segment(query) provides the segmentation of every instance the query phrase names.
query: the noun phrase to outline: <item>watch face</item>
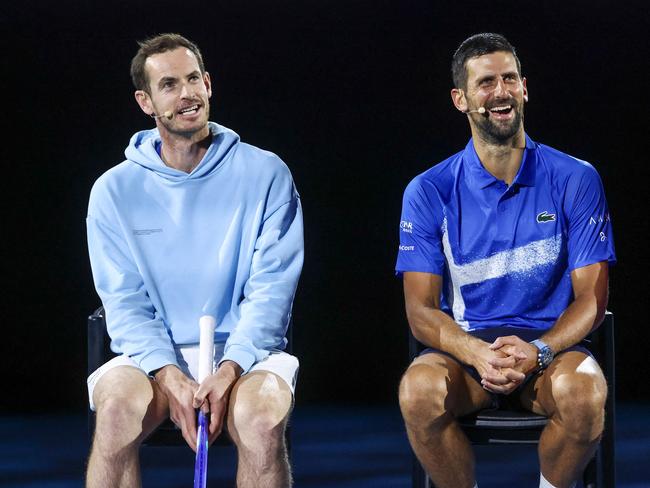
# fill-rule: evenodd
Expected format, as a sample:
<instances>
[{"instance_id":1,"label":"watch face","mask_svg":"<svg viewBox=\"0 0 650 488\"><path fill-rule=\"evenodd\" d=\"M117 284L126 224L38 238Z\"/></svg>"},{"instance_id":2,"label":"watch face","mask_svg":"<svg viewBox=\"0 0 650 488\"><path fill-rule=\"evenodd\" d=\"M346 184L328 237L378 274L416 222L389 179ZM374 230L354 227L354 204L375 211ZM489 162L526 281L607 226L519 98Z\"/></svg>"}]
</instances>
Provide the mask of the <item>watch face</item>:
<instances>
[{"instance_id":1,"label":"watch face","mask_svg":"<svg viewBox=\"0 0 650 488\"><path fill-rule=\"evenodd\" d=\"M538 356L539 364L542 368L546 368L552 361L554 356L552 351L549 346L544 343L540 340L536 340L531 342L538 348Z\"/></svg>"},{"instance_id":2,"label":"watch face","mask_svg":"<svg viewBox=\"0 0 650 488\"><path fill-rule=\"evenodd\" d=\"M549 347L547 346L540 351L541 355L541 361L544 366L545 367L549 365L552 361L553 357L553 355Z\"/></svg>"}]
</instances>

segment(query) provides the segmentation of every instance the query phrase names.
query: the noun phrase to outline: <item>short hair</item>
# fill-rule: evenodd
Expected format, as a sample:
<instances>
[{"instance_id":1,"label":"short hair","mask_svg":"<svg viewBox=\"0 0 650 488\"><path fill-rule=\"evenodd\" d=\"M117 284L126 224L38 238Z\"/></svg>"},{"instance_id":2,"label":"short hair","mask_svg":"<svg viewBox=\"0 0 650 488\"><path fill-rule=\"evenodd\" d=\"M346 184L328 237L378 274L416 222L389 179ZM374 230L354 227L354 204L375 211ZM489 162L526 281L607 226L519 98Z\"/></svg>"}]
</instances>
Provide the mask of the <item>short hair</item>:
<instances>
[{"instance_id":1,"label":"short hair","mask_svg":"<svg viewBox=\"0 0 650 488\"><path fill-rule=\"evenodd\" d=\"M138 41L139 49L132 60L130 71L131 77L136 90L142 90L150 94L148 76L145 69L145 65L147 58L153 55L173 50L183 46L188 49L196 56L201 73L205 73L205 69L201 53L197 45L179 34L173 33L163 33L147 39L143 41Z\"/></svg>"},{"instance_id":2,"label":"short hair","mask_svg":"<svg viewBox=\"0 0 650 488\"><path fill-rule=\"evenodd\" d=\"M503 35L494 33L480 33L472 36L463 41L453 55L451 68L454 87L462 89L467 89L467 77L468 79L466 64L469 59L492 53L499 51L504 51L512 54L516 62L518 72L521 77L521 64L514 47L510 43Z\"/></svg>"}]
</instances>

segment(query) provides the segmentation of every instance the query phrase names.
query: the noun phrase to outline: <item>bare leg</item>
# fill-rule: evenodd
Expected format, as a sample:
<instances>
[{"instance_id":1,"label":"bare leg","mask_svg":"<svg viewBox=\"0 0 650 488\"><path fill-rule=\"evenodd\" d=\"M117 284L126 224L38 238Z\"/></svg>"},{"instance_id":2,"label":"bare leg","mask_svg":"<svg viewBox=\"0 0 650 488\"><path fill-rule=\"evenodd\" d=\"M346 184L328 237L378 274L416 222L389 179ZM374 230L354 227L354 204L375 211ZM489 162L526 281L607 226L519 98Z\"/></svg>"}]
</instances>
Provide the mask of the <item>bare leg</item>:
<instances>
[{"instance_id":1,"label":"bare leg","mask_svg":"<svg viewBox=\"0 0 650 488\"><path fill-rule=\"evenodd\" d=\"M120 366L109 371L103 375L93 391L93 398L96 408L96 426L87 471L86 484L87 488L131 488L141 486L139 460L138 452L141 441L167 417L167 400L155 384L141 370L128 366Z\"/></svg>"},{"instance_id":2,"label":"bare leg","mask_svg":"<svg viewBox=\"0 0 650 488\"><path fill-rule=\"evenodd\" d=\"M237 488L287 488L292 486L292 481L285 440L285 431L293 399L292 394L287 384L275 374L259 371L243 376L236 384L231 394L228 415L228 431L237 447L238 457Z\"/></svg>"},{"instance_id":3,"label":"bare leg","mask_svg":"<svg viewBox=\"0 0 650 488\"><path fill-rule=\"evenodd\" d=\"M580 352L574 351L559 355L544 373L535 379L522 394L522 403L533 411L547 416L551 419L542 433L538 450L541 470L545 478L556 487L563 488L570 487L581 474L597 448L604 426L604 409L607 393L606 381L597 363L591 358Z\"/></svg>"},{"instance_id":4,"label":"bare leg","mask_svg":"<svg viewBox=\"0 0 650 488\"><path fill-rule=\"evenodd\" d=\"M457 417L490 405L490 396L462 367L457 361L445 355L430 353L419 357L410 366L401 381L399 392L400 407L405 421L408 437L416 455L435 484L439 488L470 488L474 486L474 457L471 445L456 421Z\"/></svg>"}]
</instances>

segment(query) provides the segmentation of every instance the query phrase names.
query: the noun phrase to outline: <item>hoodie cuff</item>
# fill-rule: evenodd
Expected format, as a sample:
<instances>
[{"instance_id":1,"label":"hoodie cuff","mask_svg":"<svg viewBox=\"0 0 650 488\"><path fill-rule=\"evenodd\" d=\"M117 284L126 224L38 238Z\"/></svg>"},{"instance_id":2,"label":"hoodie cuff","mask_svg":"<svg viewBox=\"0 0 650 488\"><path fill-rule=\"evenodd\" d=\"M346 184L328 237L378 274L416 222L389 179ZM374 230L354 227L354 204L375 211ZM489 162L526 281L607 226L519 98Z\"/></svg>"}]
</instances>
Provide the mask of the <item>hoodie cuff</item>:
<instances>
[{"instance_id":1,"label":"hoodie cuff","mask_svg":"<svg viewBox=\"0 0 650 488\"><path fill-rule=\"evenodd\" d=\"M140 368L144 370L148 376L152 372L168 365L174 365L180 368L174 351L164 350L157 350L142 358L139 362Z\"/></svg>"},{"instance_id":2,"label":"hoodie cuff","mask_svg":"<svg viewBox=\"0 0 650 488\"><path fill-rule=\"evenodd\" d=\"M256 361L256 356L248 349L238 345L231 345L227 350L219 363L220 365L223 361L230 360L235 362L243 369L242 374L247 373Z\"/></svg>"}]
</instances>

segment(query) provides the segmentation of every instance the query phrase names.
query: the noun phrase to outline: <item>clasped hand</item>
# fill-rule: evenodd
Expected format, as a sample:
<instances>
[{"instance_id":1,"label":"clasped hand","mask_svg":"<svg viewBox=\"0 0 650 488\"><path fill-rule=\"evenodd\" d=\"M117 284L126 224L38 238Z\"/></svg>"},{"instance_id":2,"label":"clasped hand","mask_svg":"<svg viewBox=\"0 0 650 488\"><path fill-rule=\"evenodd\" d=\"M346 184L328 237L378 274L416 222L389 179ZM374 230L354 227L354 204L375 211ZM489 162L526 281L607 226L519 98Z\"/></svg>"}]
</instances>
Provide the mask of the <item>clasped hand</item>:
<instances>
[{"instance_id":1,"label":"clasped hand","mask_svg":"<svg viewBox=\"0 0 650 488\"><path fill-rule=\"evenodd\" d=\"M168 400L170 419L181 429L184 439L195 452L197 447L197 430L196 409L200 409L206 414L210 413L210 419L208 441L210 445L221 432L231 390L240 374L241 369L228 367L220 368L212 375L207 377L200 385L186 375L175 366L170 365L161 369L156 375L156 380Z\"/></svg>"},{"instance_id":2,"label":"clasped hand","mask_svg":"<svg viewBox=\"0 0 650 488\"><path fill-rule=\"evenodd\" d=\"M536 362L537 348L516 336L506 336L498 338L484 350L481 360L483 366L477 368L481 377L481 384L485 389L494 393L509 394L522 384L528 374L536 368Z\"/></svg>"}]
</instances>

